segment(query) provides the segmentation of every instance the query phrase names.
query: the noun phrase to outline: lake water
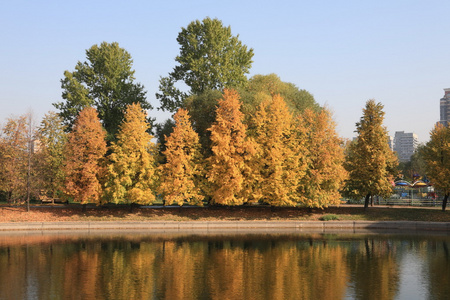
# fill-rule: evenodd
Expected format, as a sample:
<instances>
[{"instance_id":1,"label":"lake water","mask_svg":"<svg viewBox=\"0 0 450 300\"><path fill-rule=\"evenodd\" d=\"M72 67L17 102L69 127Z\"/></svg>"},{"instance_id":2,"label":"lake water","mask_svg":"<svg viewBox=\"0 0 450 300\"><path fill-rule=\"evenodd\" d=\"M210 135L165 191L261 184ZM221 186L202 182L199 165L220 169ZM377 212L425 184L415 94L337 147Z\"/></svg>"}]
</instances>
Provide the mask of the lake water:
<instances>
[{"instance_id":1,"label":"lake water","mask_svg":"<svg viewBox=\"0 0 450 300\"><path fill-rule=\"evenodd\" d=\"M446 234L431 233L419 234L392 233L384 234L363 233L303 232L287 231L270 233L259 231L254 233L200 232L171 233L117 232L62 232L0 233L0 299L342 299L450 299L450 237Z\"/></svg>"}]
</instances>

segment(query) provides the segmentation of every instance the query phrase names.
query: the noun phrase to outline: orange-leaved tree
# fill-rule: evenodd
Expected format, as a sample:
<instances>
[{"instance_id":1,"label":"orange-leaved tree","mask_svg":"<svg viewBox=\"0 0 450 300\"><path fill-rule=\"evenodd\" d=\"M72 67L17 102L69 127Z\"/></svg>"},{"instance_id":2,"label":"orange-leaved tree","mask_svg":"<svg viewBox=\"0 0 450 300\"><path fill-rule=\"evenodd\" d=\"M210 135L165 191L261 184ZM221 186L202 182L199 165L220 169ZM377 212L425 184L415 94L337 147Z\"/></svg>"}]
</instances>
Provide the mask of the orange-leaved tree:
<instances>
[{"instance_id":1,"label":"orange-leaved tree","mask_svg":"<svg viewBox=\"0 0 450 300\"><path fill-rule=\"evenodd\" d=\"M204 168L200 151L200 146L198 134L193 130L187 110L180 108L174 116L175 126L172 133L164 139L166 148L163 153L166 159L166 163L160 166L161 174L161 181L159 191L163 196L165 205L169 205L175 203L182 206L186 201L188 204L201 205L204 198L201 189L201 184L204 173Z\"/></svg>"},{"instance_id":2,"label":"orange-leaved tree","mask_svg":"<svg viewBox=\"0 0 450 300\"><path fill-rule=\"evenodd\" d=\"M306 166L302 157L304 151L303 146L296 133L293 126L293 118L286 104L281 96L275 94L272 98L261 103L252 121L254 129L255 138L259 146L257 157L252 167L258 172L258 182L256 192L261 201L276 206L296 206L299 200L299 196L297 191L300 180L304 175Z\"/></svg>"},{"instance_id":3,"label":"orange-leaved tree","mask_svg":"<svg viewBox=\"0 0 450 300\"><path fill-rule=\"evenodd\" d=\"M106 141L106 133L101 124L96 110L91 107L86 107L80 112L68 137L68 141L65 147L65 167L64 167L66 178L65 183L65 192L68 196L72 197L75 202L79 202L83 204L91 203L100 204L101 197L103 192L101 184L104 174L103 160L107 150Z\"/></svg>"},{"instance_id":4,"label":"orange-leaved tree","mask_svg":"<svg viewBox=\"0 0 450 300\"><path fill-rule=\"evenodd\" d=\"M25 198L26 194L27 154L28 147L27 128L27 116L24 115L16 118L8 118L7 122L0 132L0 190L6 194L6 198L8 202L14 202Z\"/></svg>"},{"instance_id":5,"label":"orange-leaved tree","mask_svg":"<svg viewBox=\"0 0 450 300\"><path fill-rule=\"evenodd\" d=\"M335 124L329 111L324 109L317 113L307 108L303 114L299 116L296 126L303 136L304 147L307 166L305 175L302 179L299 188L299 194L302 199L301 202L308 207L317 207L321 208L339 204L341 195L339 191L347 175L347 173L343 165L345 160L344 151L342 146L343 140L339 138L335 129Z\"/></svg>"},{"instance_id":6,"label":"orange-leaved tree","mask_svg":"<svg viewBox=\"0 0 450 300\"><path fill-rule=\"evenodd\" d=\"M251 192L251 170L249 164L254 153L254 145L247 137L246 131L247 127L243 122L244 116L240 110L241 104L239 96L235 90L225 89L224 91L223 98L218 101L218 106L216 112L216 120L209 130L211 131L212 155L208 160L209 168L207 178L211 185L208 187L211 198L211 203L223 205L241 205L246 202Z\"/></svg>"},{"instance_id":7,"label":"orange-leaved tree","mask_svg":"<svg viewBox=\"0 0 450 300\"><path fill-rule=\"evenodd\" d=\"M147 132L150 126L146 118L146 114L139 103L134 103L127 106L123 123L120 125L116 141L111 144L111 154L109 155L108 178L105 187L105 193L107 200L114 203L139 204L150 204L154 202L155 198L155 187L157 180L156 163L155 154L156 148L150 139L154 138Z\"/></svg>"}]
</instances>

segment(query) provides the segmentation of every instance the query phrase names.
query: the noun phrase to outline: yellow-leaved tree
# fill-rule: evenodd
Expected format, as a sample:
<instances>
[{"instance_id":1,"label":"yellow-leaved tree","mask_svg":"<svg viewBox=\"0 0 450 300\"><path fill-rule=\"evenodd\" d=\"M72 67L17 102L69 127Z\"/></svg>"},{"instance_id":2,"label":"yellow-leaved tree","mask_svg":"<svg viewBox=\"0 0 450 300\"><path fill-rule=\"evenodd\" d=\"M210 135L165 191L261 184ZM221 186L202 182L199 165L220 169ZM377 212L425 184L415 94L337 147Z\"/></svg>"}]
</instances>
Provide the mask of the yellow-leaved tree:
<instances>
[{"instance_id":1,"label":"yellow-leaved tree","mask_svg":"<svg viewBox=\"0 0 450 300\"><path fill-rule=\"evenodd\" d=\"M211 131L212 155L208 160L209 168L207 179L211 185L208 187L212 204L229 205L241 205L245 203L250 196L252 187L250 162L254 153L254 143L248 140L246 132L247 126L243 123L244 115L240 110L241 104L239 95L235 90L225 89L224 91L223 98L218 101L218 106L216 112L216 120L209 130Z\"/></svg>"},{"instance_id":2,"label":"yellow-leaved tree","mask_svg":"<svg viewBox=\"0 0 450 300\"><path fill-rule=\"evenodd\" d=\"M383 124L384 117L383 106L381 103L376 103L375 100L368 100L363 111L363 115L360 120L356 125L357 139L350 144L346 157L345 168L349 172L349 176L345 183L344 194L351 198L358 199L365 198L365 204L364 208L367 209L369 203L369 199L373 196L389 197L393 191L393 185L394 177L397 173L398 159L388 145L388 133L386 128Z\"/></svg>"},{"instance_id":3,"label":"yellow-leaved tree","mask_svg":"<svg viewBox=\"0 0 450 300\"><path fill-rule=\"evenodd\" d=\"M174 203L181 205L185 203L196 205L201 205L204 198L201 187L203 176L204 178L204 167L200 150L200 146L198 134L193 130L187 110L180 108L174 116L175 126L172 133L164 139L166 148L163 153L166 159L166 163L160 166L161 176L161 182L159 188L159 192L164 196L164 205L170 205Z\"/></svg>"},{"instance_id":4,"label":"yellow-leaved tree","mask_svg":"<svg viewBox=\"0 0 450 300\"><path fill-rule=\"evenodd\" d=\"M420 153L425 161L426 165L427 175L438 192L443 194L444 196L442 204L442 211L445 211L449 195L450 195L450 127L439 123L437 123L431 132L430 139L425 146L420 149Z\"/></svg>"},{"instance_id":5,"label":"yellow-leaved tree","mask_svg":"<svg viewBox=\"0 0 450 300\"><path fill-rule=\"evenodd\" d=\"M300 115L297 121L297 129L302 134L305 145L304 150L307 166L305 176L301 179L301 183L299 187L299 194L302 199L301 202L308 207L316 207L321 208L339 204L341 195L339 191L347 175L347 173L343 165L345 159L344 152L342 145L343 141L339 138L335 129L335 124L329 111L324 109L317 113L307 108L302 115Z\"/></svg>"},{"instance_id":6,"label":"yellow-leaved tree","mask_svg":"<svg viewBox=\"0 0 450 300\"><path fill-rule=\"evenodd\" d=\"M103 161L107 149L106 144L106 132L103 128L98 117L97 111L91 107L86 107L80 112L68 137L68 141L65 147L65 193L71 197L75 202L79 202L83 204L91 203L100 204L102 192L101 180L104 174Z\"/></svg>"},{"instance_id":7,"label":"yellow-leaved tree","mask_svg":"<svg viewBox=\"0 0 450 300\"><path fill-rule=\"evenodd\" d=\"M116 141L111 144L111 154L109 155L108 176L105 186L105 195L109 202L131 204L142 204L144 205L153 203L155 199L155 187L157 180L157 174L155 154L155 145L151 142L152 136L147 132L150 126L146 118L146 114L139 103L134 103L127 106L123 122L120 126Z\"/></svg>"},{"instance_id":8,"label":"yellow-leaved tree","mask_svg":"<svg viewBox=\"0 0 450 300\"><path fill-rule=\"evenodd\" d=\"M304 147L295 130L293 123L293 117L282 97L277 94L270 99L262 102L257 111L252 121L254 131L255 139L258 144L258 153L252 165L253 169L258 173L255 195L263 202L275 206L296 206L300 198L297 191L300 180L304 177L306 164L303 157Z\"/></svg>"}]
</instances>

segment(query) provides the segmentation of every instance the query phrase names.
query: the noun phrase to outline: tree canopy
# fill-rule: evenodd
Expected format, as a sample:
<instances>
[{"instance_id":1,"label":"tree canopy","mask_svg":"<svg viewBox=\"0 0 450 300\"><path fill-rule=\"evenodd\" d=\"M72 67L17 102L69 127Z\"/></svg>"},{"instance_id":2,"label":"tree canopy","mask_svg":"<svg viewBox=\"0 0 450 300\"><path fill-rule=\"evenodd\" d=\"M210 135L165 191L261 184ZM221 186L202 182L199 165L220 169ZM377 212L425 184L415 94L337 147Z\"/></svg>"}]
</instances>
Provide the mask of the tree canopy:
<instances>
[{"instance_id":1,"label":"tree canopy","mask_svg":"<svg viewBox=\"0 0 450 300\"><path fill-rule=\"evenodd\" d=\"M78 118L75 121L72 131L68 134L68 141L65 148L65 193L71 197L75 202L79 202L83 204L93 203L100 204L103 189L101 184L105 171L102 161L106 153L107 148L105 139L106 135L105 131L102 127L95 108L91 107L87 107L80 111Z\"/></svg>"},{"instance_id":2,"label":"tree canopy","mask_svg":"<svg viewBox=\"0 0 450 300\"><path fill-rule=\"evenodd\" d=\"M388 135L387 130L383 125L384 116L383 105L374 101L376 100L368 100L363 111L363 115L360 120L356 125L357 138L349 146L347 154L345 167L349 173L349 177L346 182L345 193L349 197L358 199L365 196L365 208L368 208L369 198L376 195L384 197L389 197L392 193L392 188L398 162L397 158L388 145Z\"/></svg>"},{"instance_id":3,"label":"tree canopy","mask_svg":"<svg viewBox=\"0 0 450 300\"><path fill-rule=\"evenodd\" d=\"M445 210L450 191L450 127L437 123L431 132L430 139L424 147L419 150L426 164L427 175L437 190L444 194L444 199L442 205L442 210Z\"/></svg>"},{"instance_id":4,"label":"tree canopy","mask_svg":"<svg viewBox=\"0 0 450 300\"><path fill-rule=\"evenodd\" d=\"M66 126L70 130L78 114L84 107L91 106L95 108L103 125L107 132L109 141L113 139L123 118L123 114L127 105L135 102L140 103L143 109L152 109L151 105L147 102L143 85L139 83L135 83L134 71L132 68L132 60L131 55L116 42L110 43L104 42L99 45L93 45L90 49L86 50L86 61L77 63L73 72L67 71L64 72L64 77L61 81L62 95L63 101L52 104L59 110L60 117L62 117Z\"/></svg>"},{"instance_id":5,"label":"tree canopy","mask_svg":"<svg viewBox=\"0 0 450 300\"><path fill-rule=\"evenodd\" d=\"M216 19L205 18L201 21L197 20L190 23L187 27L182 29L177 38L180 48L180 54L174 59L178 64L168 76L160 78L160 92L155 95L161 101L161 109L174 112L182 105L185 98L190 95L203 93L208 90L223 90L225 87L230 88L236 88L245 85L247 79L246 75L251 67L253 54L253 49L249 49L239 40L239 36L232 35L230 26L225 27L220 20ZM183 82L189 89L188 93L183 92L174 85L179 81Z\"/></svg>"},{"instance_id":6,"label":"tree canopy","mask_svg":"<svg viewBox=\"0 0 450 300\"><path fill-rule=\"evenodd\" d=\"M151 142L152 136L147 132L150 126L146 119L146 114L138 102L128 105L125 115L124 121L120 126L116 141L111 144L110 148L112 152L109 157L108 174L108 179L106 183L106 192L108 200L113 203L142 204L151 204L155 199L156 166L155 163L155 145Z\"/></svg>"}]
</instances>

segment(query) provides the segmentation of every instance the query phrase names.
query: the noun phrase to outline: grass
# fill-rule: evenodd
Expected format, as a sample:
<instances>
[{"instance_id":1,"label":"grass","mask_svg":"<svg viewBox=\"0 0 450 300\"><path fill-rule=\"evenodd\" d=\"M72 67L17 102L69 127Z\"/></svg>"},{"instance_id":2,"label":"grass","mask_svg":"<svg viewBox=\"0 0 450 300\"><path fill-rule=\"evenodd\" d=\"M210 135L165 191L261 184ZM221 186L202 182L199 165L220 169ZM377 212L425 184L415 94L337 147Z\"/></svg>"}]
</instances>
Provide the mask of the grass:
<instances>
[{"instance_id":1,"label":"grass","mask_svg":"<svg viewBox=\"0 0 450 300\"><path fill-rule=\"evenodd\" d=\"M106 207L89 207L84 211L80 205L46 205L44 206L32 206L30 212L27 212L25 207L0 206L0 222L41 222L64 221L186 221L267 220L298 220L315 221L319 220L332 221L358 220L365 221L417 221L440 222L450 222L450 211L441 212L440 208L370 207L365 212L362 206L355 206L345 205L323 209L293 208L261 207L196 207L134 208L131 212L129 207L118 206Z\"/></svg>"}]
</instances>

